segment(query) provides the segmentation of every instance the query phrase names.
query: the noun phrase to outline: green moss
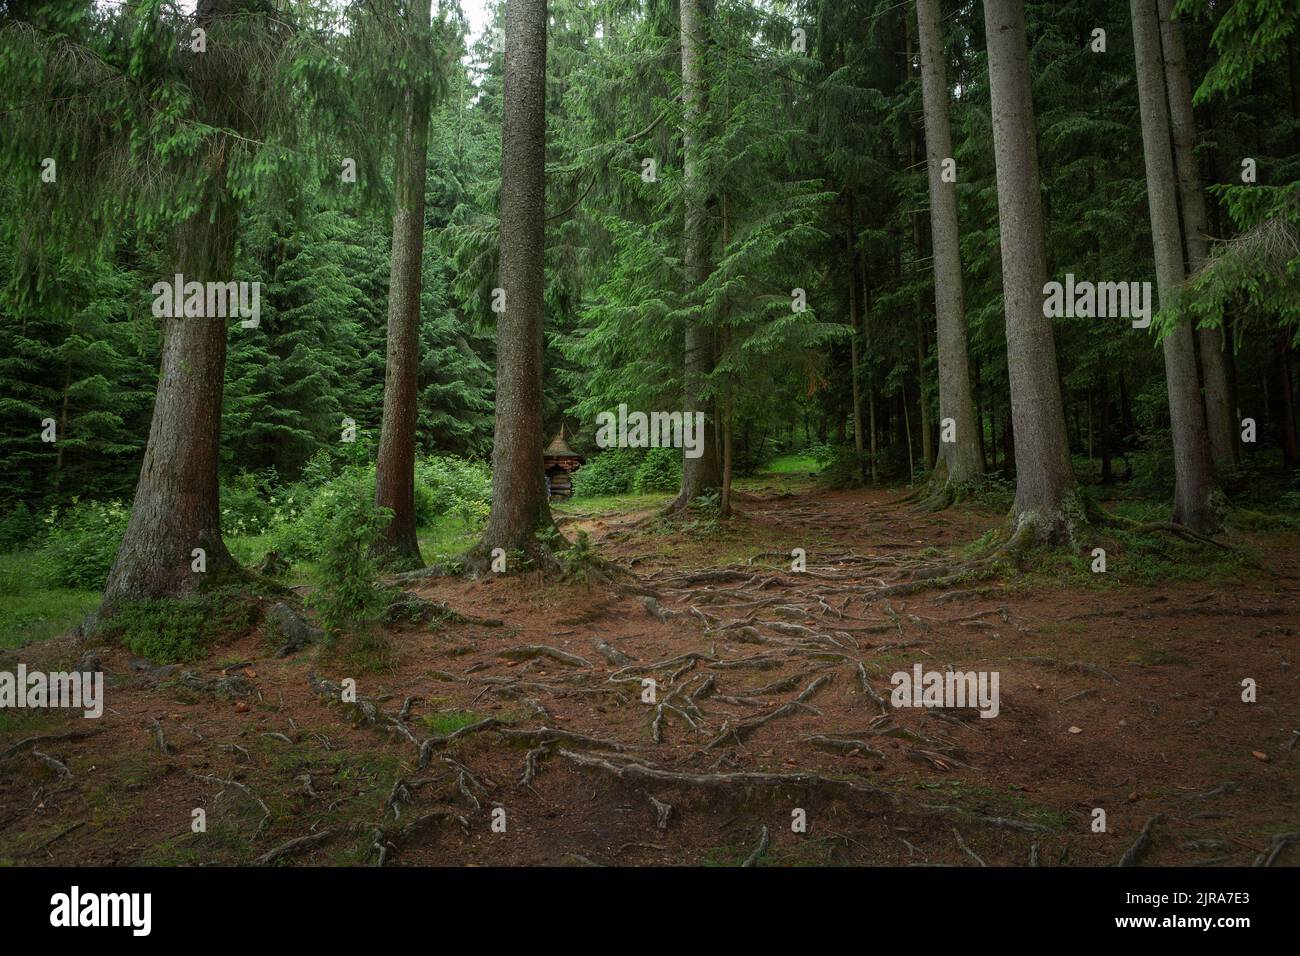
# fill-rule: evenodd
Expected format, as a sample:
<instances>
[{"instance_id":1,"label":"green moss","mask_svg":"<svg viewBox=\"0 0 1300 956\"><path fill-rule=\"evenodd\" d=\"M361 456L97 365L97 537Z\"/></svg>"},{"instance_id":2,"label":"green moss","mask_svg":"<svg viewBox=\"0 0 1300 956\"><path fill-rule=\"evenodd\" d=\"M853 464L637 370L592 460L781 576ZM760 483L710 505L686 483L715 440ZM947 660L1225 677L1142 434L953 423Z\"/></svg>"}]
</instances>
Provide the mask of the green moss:
<instances>
[{"instance_id":1,"label":"green moss","mask_svg":"<svg viewBox=\"0 0 1300 956\"><path fill-rule=\"evenodd\" d=\"M190 598L153 600L121 605L101 626L100 633L103 638L120 643L134 654L159 664L192 662L204 658L220 640L241 635L256 625L260 613L258 601L244 589L213 590Z\"/></svg>"}]
</instances>

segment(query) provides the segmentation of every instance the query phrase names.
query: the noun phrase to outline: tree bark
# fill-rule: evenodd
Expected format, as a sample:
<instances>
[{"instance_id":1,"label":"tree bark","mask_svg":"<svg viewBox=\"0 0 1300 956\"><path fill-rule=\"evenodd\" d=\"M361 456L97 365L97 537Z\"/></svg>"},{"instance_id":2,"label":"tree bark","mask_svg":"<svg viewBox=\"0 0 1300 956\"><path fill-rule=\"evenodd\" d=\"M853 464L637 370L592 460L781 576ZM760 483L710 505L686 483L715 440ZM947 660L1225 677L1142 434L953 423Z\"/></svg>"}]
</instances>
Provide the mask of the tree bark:
<instances>
[{"instance_id":1,"label":"tree bark","mask_svg":"<svg viewBox=\"0 0 1300 956\"><path fill-rule=\"evenodd\" d=\"M1114 483L1111 443L1111 402L1109 392L1108 376L1103 371L1100 382L1100 422L1099 433L1101 464L1101 483L1105 486L1110 486Z\"/></svg>"},{"instance_id":2,"label":"tree bark","mask_svg":"<svg viewBox=\"0 0 1300 956\"><path fill-rule=\"evenodd\" d=\"M1194 152L1196 132L1189 75L1180 23L1173 19L1174 0L1159 0L1160 25L1167 91L1171 119L1179 198L1181 202L1187 271L1195 273L1208 258L1206 206L1201 186L1200 171ZM1236 464L1238 447L1233 424L1232 403L1224 355L1228 340L1221 329L1200 328L1195 331L1198 346L1204 408L1211 456L1215 466L1224 467Z\"/></svg>"},{"instance_id":3,"label":"tree bark","mask_svg":"<svg viewBox=\"0 0 1300 956\"><path fill-rule=\"evenodd\" d=\"M228 321L219 317L162 318L164 336L155 404L146 448L129 522L105 587L101 613L110 613L121 604L168 597L182 597L198 592L204 583L237 567L221 538L218 471ZM179 229L177 267L186 282L231 281L239 210L228 196L223 195ZM205 571L199 574L192 567L196 547L204 551Z\"/></svg>"},{"instance_id":4,"label":"tree bark","mask_svg":"<svg viewBox=\"0 0 1300 956\"><path fill-rule=\"evenodd\" d=\"M861 399L859 383L859 357L857 301L857 280L855 267L855 253L853 208L850 198L848 229L846 237L846 252L848 259L847 279L848 283L850 342L851 390L854 446L860 477L865 477L865 453L861 409Z\"/></svg>"},{"instance_id":5,"label":"tree bark","mask_svg":"<svg viewBox=\"0 0 1300 956\"><path fill-rule=\"evenodd\" d=\"M879 481L878 457L877 393L873 367L870 362L872 345L871 324L872 296L868 278L866 256L862 255L858 259L862 284L863 302L862 317L863 339L868 367L867 378L867 387L869 406L869 433L870 479L873 484Z\"/></svg>"},{"instance_id":6,"label":"tree bark","mask_svg":"<svg viewBox=\"0 0 1300 956\"><path fill-rule=\"evenodd\" d=\"M1275 364L1278 393L1278 417L1279 437L1283 458L1284 469L1289 472L1300 463L1300 455L1297 450L1296 422L1294 411L1294 392L1292 384L1292 365L1289 344L1285 336L1279 336L1275 343Z\"/></svg>"},{"instance_id":7,"label":"tree bark","mask_svg":"<svg viewBox=\"0 0 1300 956\"><path fill-rule=\"evenodd\" d=\"M701 0L680 0L681 63L684 112L683 145L684 234L684 269L687 281L687 297L692 298L708 276L706 236L706 201L707 185L701 157L701 127L705 114L704 63L705 35L705 15ZM705 397L713 359L713 338L702 314L688 319L685 334L684 375L684 401L686 413L706 412L703 454L696 458L683 457L683 472L680 493L669 507L670 511L682 510L699 495L721 486L717 464L716 425Z\"/></svg>"},{"instance_id":8,"label":"tree bark","mask_svg":"<svg viewBox=\"0 0 1300 956\"><path fill-rule=\"evenodd\" d=\"M915 324L916 338L915 345L918 379L918 404L920 419L921 443L924 466L927 470L933 470L936 465L929 405L926 397L925 378L925 360L928 353L928 334L926 318L928 312L924 295L918 286L915 304ZM922 218L919 211L913 211L910 216L912 230L914 254L918 263L924 258L924 245L922 233ZM910 18L904 16L906 53L905 70L908 80L914 75L913 64L913 36ZM919 150L917 129L914 124L909 124L909 163L912 168L916 167Z\"/></svg>"},{"instance_id":9,"label":"tree bark","mask_svg":"<svg viewBox=\"0 0 1300 956\"><path fill-rule=\"evenodd\" d=\"M374 548L385 564L422 566L416 530L414 476L417 415L420 311L422 280L426 164L431 95L426 87L408 90L405 123L400 133L395 169L395 201L389 290L384 399L381 431L376 470L376 506L392 509L392 517ZM411 0L406 9L412 35L428 29L431 0Z\"/></svg>"},{"instance_id":10,"label":"tree bark","mask_svg":"<svg viewBox=\"0 0 1300 956\"><path fill-rule=\"evenodd\" d=\"M1052 544L1066 539L1072 534L1065 507L1077 488L1068 453L1053 330L1042 310L1046 268L1036 140L1029 71L1023 0L984 0L990 80L1005 309L1011 420L1007 438L1014 434L1016 493L1013 509L1014 535Z\"/></svg>"},{"instance_id":11,"label":"tree bark","mask_svg":"<svg viewBox=\"0 0 1300 956\"><path fill-rule=\"evenodd\" d=\"M501 160L501 195L500 282L505 294L505 310L498 316L496 407L493 454L493 494L489 518L479 548L536 551L538 532L554 527L546 493L543 459L543 341L545 144L546 128L545 103L547 35L547 0L507 0Z\"/></svg>"},{"instance_id":12,"label":"tree bark","mask_svg":"<svg viewBox=\"0 0 1300 956\"><path fill-rule=\"evenodd\" d=\"M948 487L981 479L983 464L971 390L965 327L955 183L945 183L942 178L942 161L953 157L948 98L938 0L917 0L917 12L929 188L938 353L941 450L946 467ZM953 419L956 442L942 442L944 418Z\"/></svg>"},{"instance_id":13,"label":"tree bark","mask_svg":"<svg viewBox=\"0 0 1300 956\"><path fill-rule=\"evenodd\" d=\"M1131 0L1134 42L1149 205L1160 306L1170 305L1184 279L1183 259L1179 228L1175 173L1170 143L1170 130L1156 0ZM1198 379L1194 339L1190 323L1183 321L1163 339L1176 477L1174 519L1201 534L1216 531L1221 526L1213 501L1215 486Z\"/></svg>"}]
</instances>

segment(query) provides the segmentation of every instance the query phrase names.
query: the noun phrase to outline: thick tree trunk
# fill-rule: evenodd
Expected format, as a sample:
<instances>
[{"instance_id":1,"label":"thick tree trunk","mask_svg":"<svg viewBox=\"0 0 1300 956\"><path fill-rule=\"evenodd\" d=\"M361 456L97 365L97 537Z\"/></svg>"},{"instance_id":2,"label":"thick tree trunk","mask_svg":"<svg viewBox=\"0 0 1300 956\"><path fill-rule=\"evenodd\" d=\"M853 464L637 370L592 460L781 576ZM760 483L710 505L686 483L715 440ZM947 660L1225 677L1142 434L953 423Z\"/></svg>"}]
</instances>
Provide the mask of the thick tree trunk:
<instances>
[{"instance_id":1,"label":"thick tree trunk","mask_svg":"<svg viewBox=\"0 0 1300 956\"><path fill-rule=\"evenodd\" d=\"M1297 467L1300 462L1300 455L1297 450L1296 423L1294 409L1294 391L1292 383L1292 372L1291 351L1288 342L1284 336L1279 336L1275 344L1275 364L1278 393L1278 418L1279 436L1283 459L1284 468L1289 471Z\"/></svg>"},{"instance_id":2,"label":"thick tree trunk","mask_svg":"<svg viewBox=\"0 0 1300 956\"><path fill-rule=\"evenodd\" d=\"M1099 433L1101 464L1101 482L1105 487L1114 483L1111 443L1111 407L1108 378L1103 371L1100 383L1100 424Z\"/></svg>"},{"instance_id":3,"label":"thick tree trunk","mask_svg":"<svg viewBox=\"0 0 1300 956\"><path fill-rule=\"evenodd\" d=\"M915 306L916 339L915 343L918 377L918 406L920 417L921 442L924 467L928 470L933 470L936 464L929 404L926 395L926 379L925 362L928 352L928 310L924 295L918 287ZM922 231L922 218L919 211L912 211L911 218L914 254L918 263L924 259L924 245ZM906 52L905 67L909 80L914 74L914 43L910 18L904 16ZM919 152L918 131L912 124L909 129L909 158L912 169L916 166Z\"/></svg>"},{"instance_id":4,"label":"thick tree trunk","mask_svg":"<svg viewBox=\"0 0 1300 956\"><path fill-rule=\"evenodd\" d=\"M918 310L916 324L916 356L918 376L917 389L922 459L924 467L928 472L935 468L935 456L933 444L933 425L926 393L925 361L928 354L928 339L926 327L926 310L923 302L918 301Z\"/></svg>"},{"instance_id":5,"label":"thick tree trunk","mask_svg":"<svg viewBox=\"0 0 1300 956\"><path fill-rule=\"evenodd\" d=\"M867 387L869 406L869 433L870 479L873 484L879 481L878 458L877 394L874 376L874 368L870 363L872 342L871 325L872 295L867 272L866 255L858 258L862 283L863 303L863 338L868 366Z\"/></svg>"},{"instance_id":6,"label":"thick tree trunk","mask_svg":"<svg viewBox=\"0 0 1300 956\"><path fill-rule=\"evenodd\" d=\"M422 566L416 531L414 484L419 358L419 328L422 279L426 165L430 104L427 88L408 91L405 127L400 134L395 172L395 202L391 259L383 415L376 471L376 504L394 512L374 550L387 564ZM412 32L428 29L431 0L413 0L407 8Z\"/></svg>"},{"instance_id":7,"label":"thick tree trunk","mask_svg":"<svg viewBox=\"0 0 1300 956\"><path fill-rule=\"evenodd\" d=\"M909 466L907 480L909 485L913 482L915 474L915 467L912 438L910 428L910 415L907 404L905 385L900 385L900 402L902 410L902 419L904 438L906 442Z\"/></svg>"},{"instance_id":8,"label":"thick tree trunk","mask_svg":"<svg viewBox=\"0 0 1300 956\"><path fill-rule=\"evenodd\" d=\"M1194 152L1196 133L1189 76L1180 23L1172 19L1174 0L1159 0L1162 47L1172 130L1188 272L1193 273L1208 259L1207 218L1198 165ZM1206 423L1211 456L1215 466L1232 466L1237 460L1237 446L1224 350L1228 340L1219 329L1196 329Z\"/></svg>"},{"instance_id":9,"label":"thick tree trunk","mask_svg":"<svg viewBox=\"0 0 1300 956\"><path fill-rule=\"evenodd\" d=\"M938 0L916 0L924 109L937 326L941 439L945 417L953 420L955 442L940 442L947 473L946 480L949 487L982 478L983 465L971 391L966 339L955 185L942 180L942 163L953 156L939 6Z\"/></svg>"},{"instance_id":10,"label":"thick tree trunk","mask_svg":"<svg viewBox=\"0 0 1300 956\"><path fill-rule=\"evenodd\" d=\"M218 471L228 321L221 317L162 318L164 336L154 411L129 523L106 583L101 612L109 612L123 604L150 599L187 596L236 566L221 537ZM238 210L230 199L221 197L210 217L208 209L190 219L180 230L176 271L188 282L229 282L232 278ZM203 549L205 572L194 571L195 549Z\"/></svg>"},{"instance_id":11,"label":"thick tree trunk","mask_svg":"<svg viewBox=\"0 0 1300 956\"><path fill-rule=\"evenodd\" d=\"M1174 165L1170 145L1170 129L1161 53L1156 0L1130 0L1150 214L1160 305L1171 303L1184 279L1183 259L1179 227ZM1163 341L1172 429L1176 481L1174 519L1196 531L1206 533L1218 530L1220 523L1213 500L1215 487L1199 385L1193 332L1188 322L1182 322Z\"/></svg>"},{"instance_id":12,"label":"thick tree trunk","mask_svg":"<svg viewBox=\"0 0 1300 956\"><path fill-rule=\"evenodd\" d=\"M1034 118L1022 0L984 0L997 182L1011 413L1008 441L1014 432L1016 494L1013 510L1015 537L1060 543L1072 533L1066 511L1077 485L1069 461L1053 330L1042 309L1046 267Z\"/></svg>"},{"instance_id":13,"label":"thick tree trunk","mask_svg":"<svg viewBox=\"0 0 1300 956\"><path fill-rule=\"evenodd\" d=\"M544 280L545 102L547 31L547 0L508 0L506 7L504 105L501 157L501 197L500 282L505 294L505 310L498 317L496 410L493 453L493 493L491 511L479 548L536 551L536 533L553 526L546 493L543 459L543 302Z\"/></svg>"},{"instance_id":14,"label":"thick tree trunk","mask_svg":"<svg viewBox=\"0 0 1300 956\"><path fill-rule=\"evenodd\" d=\"M733 471L732 409L729 402L724 416L722 449L723 457L721 494L720 499L720 513L723 518L731 517L731 494Z\"/></svg>"},{"instance_id":15,"label":"thick tree trunk","mask_svg":"<svg viewBox=\"0 0 1300 956\"><path fill-rule=\"evenodd\" d=\"M857 281L854 268L855 252L853 212L850 200L848 230L846 240L846 250L848 258L849 326L851 331L850 344L851 385L853 432L855 451L859 474L864 478L865 456L861 409L861 399L859 383L859 361L857 295Z\"/></svg>"},{"instance_id":16,"label":"thick tree trunk","mask_svg":"<svg viewBox=\"0 0 1300 956\"><path fill-rule=\"evenodd\" d=\"M684 235L684 267L688 283L687 295L692 298L708 276L706 225L706 201L707 185L701 157L701 127L705 113L704 65L705 21L701 0L680 0L681 63L684 112L683 147ZM684 374L684 403L686 412L706 411L703 454L696 458L683 457L683 472L680 493L668 510L680 510L701 494L719 487L721 481L717 464L716 424L705 396L713 361L713 336L701 315L687 320L685 335Z\"/></svg>"}]
</instances>

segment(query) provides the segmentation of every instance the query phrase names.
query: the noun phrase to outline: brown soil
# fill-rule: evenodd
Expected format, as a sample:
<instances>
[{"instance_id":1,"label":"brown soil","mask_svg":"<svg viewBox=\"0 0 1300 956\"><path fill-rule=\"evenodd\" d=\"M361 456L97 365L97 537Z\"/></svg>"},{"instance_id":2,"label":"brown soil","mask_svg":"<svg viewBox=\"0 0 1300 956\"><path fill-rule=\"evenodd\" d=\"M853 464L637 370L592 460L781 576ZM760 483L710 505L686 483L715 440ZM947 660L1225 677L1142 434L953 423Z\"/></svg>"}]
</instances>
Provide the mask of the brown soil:
<instances>
[{"instance_id":1,"label":"brown soil","mask_svg":"<svg viewBox=\"0 0 1300 956\"><path fill-rule=\"evenodd\" d=\"M917 516L882 491L747 496L732 528L649 532L643 514L569 523L590 533L601 555L632 569L658 599L650 602L624 588L516 576L428 580L414 590L467 615L504 623L407 624L390 632L396 661L381 671L351 670L344 648L323 657L318 647L275 661L259 633L240 636L204 665L136 673L121 649L103 656L112 683L103 719L41 715L0 738L0 753L28 735L90 730L93 736L34 744L73 773L67 780L25 748L0 762L0 859L19 864L245 863L297 837L322 835L284 858L295 863L374 864L383 846L387 864L737 864L755 853L762 864L1112 864L1121 858L1155 816L1141 863L1247 865L1273 851L1273 836L1300 830L1300 696L1296 673L1300 536L1276 533L1251 539L1265 566L1244 581L1126 585L1120 554L1102 581L1060 570L901 592L881 589L922 579L939 558L925 549L957 547L999 523L1000 516L967 508ZM890 675L918 663L928 670L998 671L1001 715L889 707ZM7 654L0 667L66 668L84 650L70 637ZM204 677L240 674L253 688L244 705L179 681L185 669ZM310 674L327 679L326 694L348 676L376 710L375 721L313 689ZM536 644L582 661L502 656ZM626 671L596 650L600 641L635 661ZM500 721L443 742L448 731L487 719ZM790 572L792 548L807 550L807 573ZM1300 845L1272 854L1278 865L1300 862ZM656 679L656 704L642 702L643 676ZM195 807L207 812L207 833L190 832ZM1258 684L1258 703L1241 702L1241 681ZM567 740L516 732L558 727ZM1106 810L1106 832L1093 832L1094 808ZM393 724L408 697L414 700L399 732ZM654 800L673 808L661 829ZM791 831L797 809L806 815L806 832ZM504 810L505 833L492 830L497 808ZM682 775L652 778L638 766Z\"/></svg>"}]
</instances>

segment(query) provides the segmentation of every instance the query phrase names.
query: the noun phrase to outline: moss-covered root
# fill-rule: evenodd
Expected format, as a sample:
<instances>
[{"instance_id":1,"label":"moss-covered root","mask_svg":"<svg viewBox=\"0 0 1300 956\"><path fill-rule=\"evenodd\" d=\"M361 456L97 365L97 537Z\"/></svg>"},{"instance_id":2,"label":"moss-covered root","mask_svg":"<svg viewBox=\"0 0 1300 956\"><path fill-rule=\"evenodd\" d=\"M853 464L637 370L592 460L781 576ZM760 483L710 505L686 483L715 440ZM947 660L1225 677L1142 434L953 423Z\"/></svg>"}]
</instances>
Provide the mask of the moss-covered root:
<instances>
[{"instance_id":1,"label":"moss-covered root","mask_svg":"<svg viewBox=\"0 0 1300 956\"><path fill-rule=\"evenodd\" d=\"M1088 502L1088 518L1095 526L1116 528L1136 534L1155 533L1166 533L1192 542L1210 545L1216 548L1248 557L1248 553L1230 543L1219 540L1174 521L1141 522L1107 511L1094 503ZM1223 514L1226 510L1226 502L1221 496L1216 501L1216 513Z\"/></svg>"}]
</instances>

